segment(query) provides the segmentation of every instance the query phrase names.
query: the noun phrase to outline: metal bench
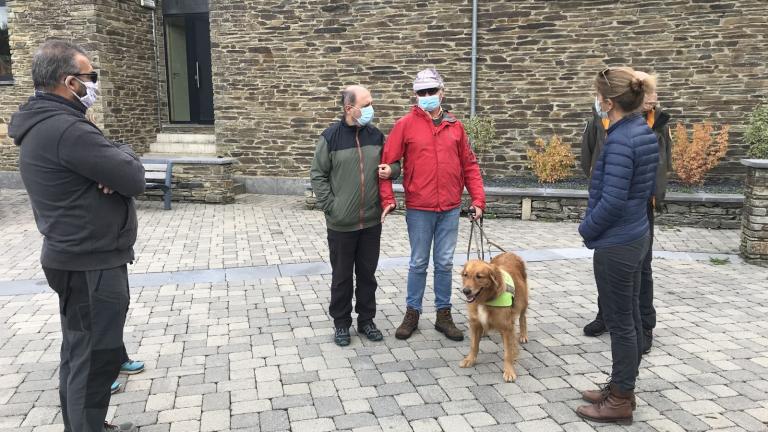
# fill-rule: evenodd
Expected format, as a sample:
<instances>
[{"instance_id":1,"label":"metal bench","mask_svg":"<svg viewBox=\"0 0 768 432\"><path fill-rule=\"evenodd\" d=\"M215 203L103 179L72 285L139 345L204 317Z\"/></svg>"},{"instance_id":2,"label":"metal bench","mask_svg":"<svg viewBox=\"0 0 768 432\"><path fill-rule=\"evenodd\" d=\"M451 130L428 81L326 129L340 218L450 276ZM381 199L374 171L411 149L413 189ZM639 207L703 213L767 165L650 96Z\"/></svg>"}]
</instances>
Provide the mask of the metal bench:
<instances>
[{"instance_id":1,"label":"metal bench","mask_svg":"<svg viewBox=\"0 0 768 432\"><path fill-rule=\"evenodd\" d=\"M159 189L163 191L164 210L171 210L172 186L171 188L172 170L172 162L168 161L146 160L142 160L145 171L146 189L148 190Z\"/></svg>"}]
</instances>

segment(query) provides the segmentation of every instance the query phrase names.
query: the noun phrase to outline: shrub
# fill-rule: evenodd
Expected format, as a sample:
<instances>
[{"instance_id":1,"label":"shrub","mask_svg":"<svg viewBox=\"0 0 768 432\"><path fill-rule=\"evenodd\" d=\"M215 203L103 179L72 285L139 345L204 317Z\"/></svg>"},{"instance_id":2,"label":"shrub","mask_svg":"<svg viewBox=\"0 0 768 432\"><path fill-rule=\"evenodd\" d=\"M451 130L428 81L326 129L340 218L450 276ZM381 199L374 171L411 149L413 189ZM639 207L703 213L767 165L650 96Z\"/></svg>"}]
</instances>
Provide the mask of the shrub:
<instances>
[{"instance_id":1,"label":"shrub","mask_svg":"<svg viewBox=\"0 0 768 432\"><path fill-rule=\"evenodd\" d=\"M681 122L677 123L673 137L674 145L672 151L672 159L674 171L683 183L687 185L703 185L705 174L717 165L726 153L728 146L729 125L724 125L717 136L713 136L713 125L706 121L701 123L694 124L692 137L689 141L687 129Z\"/></svg>"},{"instance_id":2,"label":"shrub","mask_svg":"<svg viewBox=\"0 0 768 432\"><path fill-rule=\"evenodd\" d=\"M479 161L481 161L484 155L488 153L491 147L495 141L496 135L495 121L492 117L472 116L464 125L467 134L474 151ZM481 163L480 168L485 178L485 171Z\"/></svg>"},{"instance_id":3,"label":"shrub","mask_svg":"<svg viewBox=\"0 0 768 432\"><path fill-rule=\"evenodd\" d=\"M745 138L746 142L749 146L748 155L755 158L768 159L768 103L757 106L750 116Z\"/></svg>"},{"instance_id":4,"label":"shrub","mask_svg":"<svg viewBox=\"0 0 768 432\"><path fill-rule=\"evenodd\" d=\"M571 150L570 146L562 142L558 136L554 135L548 144L541 138L537 138L535 142L535 148L528 150L529 166L533 171L540 183L551 183L568 178L576 162L576 159Z\"/></svg>"},{"instance_id":5,"label":"shrub","mask_svg":"<svg viewBox=\"0 0 768 432\"><path fill-rule=\"evenodd\" d=\"M495 121L492 117L472 116L464 126L475 152L479 154L487 152L495 141L496 135Z\"/></svg>"}]
</instances>

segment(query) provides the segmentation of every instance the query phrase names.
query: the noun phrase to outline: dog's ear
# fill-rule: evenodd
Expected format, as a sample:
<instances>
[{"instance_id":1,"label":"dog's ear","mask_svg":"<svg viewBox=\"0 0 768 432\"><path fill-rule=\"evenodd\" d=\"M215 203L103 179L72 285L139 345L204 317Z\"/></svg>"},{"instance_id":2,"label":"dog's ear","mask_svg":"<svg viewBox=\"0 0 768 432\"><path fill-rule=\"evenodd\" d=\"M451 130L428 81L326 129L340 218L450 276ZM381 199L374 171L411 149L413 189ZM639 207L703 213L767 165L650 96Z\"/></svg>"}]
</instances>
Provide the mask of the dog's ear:
<instances>
[{"instance_id":1,"label":"dog's ear","mask_svg":"<svg viewBox=\"0 0 768 432\"><path fill-rule=\"evenodd\" d=\"M490 265L489 263L490 269L489 277L494 287L498 287L501 282L502 282L503 278L503 277L499 268L496 264L491 263Z\"/></svg>"}]
</instances>

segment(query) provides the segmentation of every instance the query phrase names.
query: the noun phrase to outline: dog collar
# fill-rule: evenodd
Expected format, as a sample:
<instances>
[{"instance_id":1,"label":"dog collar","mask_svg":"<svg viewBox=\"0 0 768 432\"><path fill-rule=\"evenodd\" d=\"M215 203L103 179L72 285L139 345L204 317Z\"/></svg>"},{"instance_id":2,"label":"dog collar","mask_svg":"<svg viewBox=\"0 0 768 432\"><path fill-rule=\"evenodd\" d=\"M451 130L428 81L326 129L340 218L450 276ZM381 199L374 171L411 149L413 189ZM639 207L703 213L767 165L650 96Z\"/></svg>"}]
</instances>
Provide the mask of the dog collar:
<instances>
[{"instance_id":1,"label":"dog collar","mask_svg":"<svg viewBox=\"0 0 768 432\"><path fill-rule=\"evenodd\" d=\"M501 270L504 282L506 286L506 290L500 295L494 299L489 301L485 302L485 305L493 307L512 307L514 304L514 293L515 287L514 282L511 276L507 271Z\"/></svg>"}]
</instances>

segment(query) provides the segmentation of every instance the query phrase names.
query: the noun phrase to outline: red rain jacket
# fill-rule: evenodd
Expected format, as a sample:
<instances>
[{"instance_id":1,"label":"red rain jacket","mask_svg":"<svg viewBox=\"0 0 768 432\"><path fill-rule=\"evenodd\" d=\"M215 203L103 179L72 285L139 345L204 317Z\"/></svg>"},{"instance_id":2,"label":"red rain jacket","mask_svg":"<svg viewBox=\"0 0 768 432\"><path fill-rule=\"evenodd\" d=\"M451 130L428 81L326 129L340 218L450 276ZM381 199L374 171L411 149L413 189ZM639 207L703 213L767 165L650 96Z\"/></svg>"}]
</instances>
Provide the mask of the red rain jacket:
<instances>
[{"instance_id":1,"label":"red rain jacket","mask_svg":"<svg viewBox=\"0 0 768 432\"><path fill-rule=\"evenodd\" d=\"M445 211L455 209L461 205L461 198L465 185L472 199L472 205L484 210L486 204L482 178L476 157L470 146L463 126L452 113L445 112L441 124L435 126L430 115L417 106L413 106L411 112L398 120L386 140L382 155L382 163L389 164L402 160L403 185L405 190L406 208L430 211ZM379 180L379 188L382 208L386 209L390 204L396 204L391 180Z\"/></svg>"}]
</instances>

